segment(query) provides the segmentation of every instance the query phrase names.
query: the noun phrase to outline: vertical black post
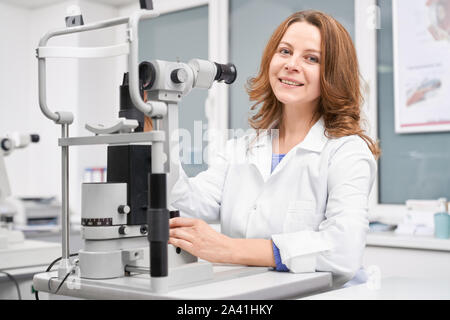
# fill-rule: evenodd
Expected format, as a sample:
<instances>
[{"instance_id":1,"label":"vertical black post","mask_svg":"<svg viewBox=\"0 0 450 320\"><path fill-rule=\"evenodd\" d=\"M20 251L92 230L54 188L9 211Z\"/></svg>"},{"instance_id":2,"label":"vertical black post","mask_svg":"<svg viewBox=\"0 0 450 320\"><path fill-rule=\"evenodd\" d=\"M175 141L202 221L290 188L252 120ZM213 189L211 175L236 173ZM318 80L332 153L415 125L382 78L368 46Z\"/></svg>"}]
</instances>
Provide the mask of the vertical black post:
<instances>
[{"instance_id":1,"label":"vertical black post","mask_svg":"<svg viewBox=\"0 0 450 320\"><path fill-rule=\"evenodd\" d=\"M150 243L150 273L151 277L161 277L168 276L168 250L169 228L169 212L167 208L166 195L166 173L149 173L149 197L148 220L149 231L148 235L148 239Z\"/></svg>"}]
</instances>

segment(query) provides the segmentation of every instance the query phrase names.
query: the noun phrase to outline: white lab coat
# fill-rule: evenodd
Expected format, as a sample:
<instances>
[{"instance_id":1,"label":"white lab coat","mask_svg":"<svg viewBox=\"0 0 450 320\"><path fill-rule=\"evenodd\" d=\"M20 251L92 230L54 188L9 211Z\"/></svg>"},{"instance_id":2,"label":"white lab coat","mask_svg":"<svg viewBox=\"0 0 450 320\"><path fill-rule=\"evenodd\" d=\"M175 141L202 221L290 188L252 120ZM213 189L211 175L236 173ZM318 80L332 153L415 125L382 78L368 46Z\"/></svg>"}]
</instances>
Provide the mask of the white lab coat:
<instances>
[{"instance_id":1,"label":"white lab coat","mask_svg":"<svg viewBox=\"0 0 450 320\"><path fill-rule=\"evenodd\" d=\"M333 275L333 287L338 287L350 280L361 267L367 232L369 228L368 213L368 195L373 184L376 172L376 162L365 141L356 135L330 139L325 136L323 119L320 119L311 129L303 141L289 151L271 174L272 136L269 132L261 134L256 140L256 134L247 135L241 138L228 140L224 153L219 154L207 170L189 179L181 169L180 177L172 191L172 205L180 210L182 216L196 217L208 221L220 221L222 233L234 238L256 238L271 239L279 249L282 261L292 272L330 271Z\"/></svg>"}]
</instances>

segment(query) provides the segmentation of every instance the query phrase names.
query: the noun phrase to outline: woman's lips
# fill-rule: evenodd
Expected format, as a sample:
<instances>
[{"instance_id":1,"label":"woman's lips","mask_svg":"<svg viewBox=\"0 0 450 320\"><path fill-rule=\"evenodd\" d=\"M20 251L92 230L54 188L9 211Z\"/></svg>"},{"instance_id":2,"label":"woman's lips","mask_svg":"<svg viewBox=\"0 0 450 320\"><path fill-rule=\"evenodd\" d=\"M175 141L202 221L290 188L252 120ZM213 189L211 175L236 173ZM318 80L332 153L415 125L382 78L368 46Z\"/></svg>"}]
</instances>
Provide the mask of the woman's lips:
<instances>
[{"instance_id":1,"label":"woman's lips","mask_svg":"<svg viewBox=\"0 0 450 320\"><path fill-rule=\"evenodd\" d=\"M288 88L299 88L304 86L304 84L299 82L287 79L280 78L279 81L282 86Z\"/></svg>"}]
</instances>

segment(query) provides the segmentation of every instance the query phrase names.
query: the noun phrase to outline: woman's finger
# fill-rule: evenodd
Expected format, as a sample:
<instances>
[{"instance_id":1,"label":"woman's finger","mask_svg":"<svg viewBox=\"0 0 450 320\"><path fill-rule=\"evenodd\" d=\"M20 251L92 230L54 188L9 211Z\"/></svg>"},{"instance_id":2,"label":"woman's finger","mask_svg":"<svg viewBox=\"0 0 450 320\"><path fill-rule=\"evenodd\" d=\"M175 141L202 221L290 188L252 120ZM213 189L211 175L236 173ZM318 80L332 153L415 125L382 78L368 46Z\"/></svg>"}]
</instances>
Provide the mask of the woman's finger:
<instances>
[{"instance_id":1,"label":"woman's finger","mask_svg":"<svg viewBox=\"0 0 450 320\"><path fill-rule=\"evenodd\" d=\"M190 242L183 239L176 238L170 237L169 240L169 244L171 244L176 247L178 247L190 253L192 253L193 246Z\"/></svg>"},{"instance_id":2,"label":"woman's finger","mask_svg":"<svg viewBox=\"0 0 450 320\"><path fill-rule=\"evenodd\" d=\"M194 225L196 223L197 219L182 217L177 217L169 220L169 224L170 228L181 227L190 227Z\"/></svg>"},{"instance_id":3,"label":"woman's finger","mask_svg":"<svg viewBox=\"0 0 450 320\"><path fill-rule=\"evenodd\" d=\"M186 240L190 242L193 242L194 238L194 235L189 232L190 231L189 228L179 227L175 228L171 228L169 231L169 237L171 237Z\"/></svg>"}]
</instances>

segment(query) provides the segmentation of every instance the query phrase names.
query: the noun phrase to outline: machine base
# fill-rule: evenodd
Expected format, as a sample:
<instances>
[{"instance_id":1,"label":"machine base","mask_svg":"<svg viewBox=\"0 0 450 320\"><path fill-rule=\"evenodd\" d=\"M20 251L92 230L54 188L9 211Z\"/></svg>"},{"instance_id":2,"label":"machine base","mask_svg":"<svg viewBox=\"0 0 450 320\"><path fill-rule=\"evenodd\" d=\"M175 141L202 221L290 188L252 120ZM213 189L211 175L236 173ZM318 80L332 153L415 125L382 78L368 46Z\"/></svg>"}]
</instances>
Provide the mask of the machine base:
<instances>
[{"instance_id":1,"label":"machine base","mask_svg":"<svg viewBox=\"0 0 450 320\"><path fill-rule=\"evenodd\" d=\"M97 250L89 251L85 249L79 251L79 264L81 277L89 279L106 279L117 278L125 276L126 267L149 268L149 250L148 246L139 246L139 244L148 244L147 239L144 237L140 239L120 239L122 248L127 244L130 248L104 251ZM196 265L197 258L185 251L179 250L171 245L168 245L168 256L169 270L175 273L172 277L179 278L179 282L185 281L191 279L195 281L196 277L191 277L191 273L186 277L182 270L188 270ZM205 270L203 266L202 272L206 274L212 274L212 271ZM204 277L200 277L199 280L204 279ZM136 241L133 243L129 243L131 241Z\"/></svg>"},{"instance_id":2,"label":"machine base","mask_svg":"<svg viewBox=\"0 0 450 320\"><path fill-rule=\"evenodd\" d=\"M330 290L332 281L331 272L321 272L297 274L272 271L268 268L221 265L213 265L213 277L209 280L195 282L177 286L169 286L169 292L162 294L151 292L151 280L149 275L138 275L114 279L100 280L84 279L69 277L57 294L86 299L109 299L116 300L131 299L176 299L189 300L196 299L200 300L225 299L292 299ZM35 289L45 292L49 292L49 287L55 290L60 283L60 279L55 278L56 272L35 274L33 281Z\"/></svg>"}]
</instances>

